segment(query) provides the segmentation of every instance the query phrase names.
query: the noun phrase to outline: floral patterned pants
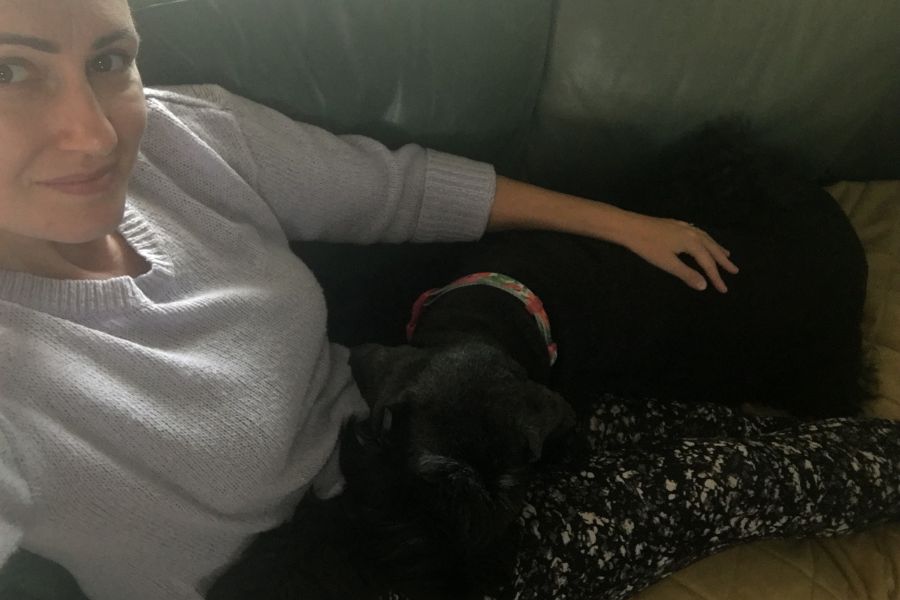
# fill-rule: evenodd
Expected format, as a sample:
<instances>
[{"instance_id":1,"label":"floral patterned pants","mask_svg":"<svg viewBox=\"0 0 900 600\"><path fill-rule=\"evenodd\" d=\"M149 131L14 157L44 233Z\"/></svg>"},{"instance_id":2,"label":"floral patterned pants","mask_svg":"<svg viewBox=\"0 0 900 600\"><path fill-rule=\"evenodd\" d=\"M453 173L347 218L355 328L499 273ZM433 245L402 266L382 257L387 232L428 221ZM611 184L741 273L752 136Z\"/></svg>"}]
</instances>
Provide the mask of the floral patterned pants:
<instances>
[{"instance_id":1,"label":"floral patterned pants","mask_svg":"<svg viewBox=\"0 0 900 600\"><path fill-rule=\"evenodd\" d=\"M493 592L488 598L499 600L616 600L626 598L688 564L744 541L773 537L830 536L851 532L882 521L900 518L900 423L876 419L833 419L811 422L789 418L748 416L724 406L684 404L603 396L592 403L592 413L578 424L576 433L590 450L583 457L543 468L532 485L518 523L520 540L514 577L504 589Z\"/></svg>"}]
</instances>

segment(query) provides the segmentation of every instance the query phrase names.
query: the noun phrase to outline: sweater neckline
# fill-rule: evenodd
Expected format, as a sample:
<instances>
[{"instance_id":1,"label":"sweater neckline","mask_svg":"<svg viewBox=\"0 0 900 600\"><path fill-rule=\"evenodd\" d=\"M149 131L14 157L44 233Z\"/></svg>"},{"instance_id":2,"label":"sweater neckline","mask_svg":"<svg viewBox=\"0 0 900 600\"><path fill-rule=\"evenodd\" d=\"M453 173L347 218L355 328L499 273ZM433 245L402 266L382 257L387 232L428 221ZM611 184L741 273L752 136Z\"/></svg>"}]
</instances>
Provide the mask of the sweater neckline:
<instances>
[{"instance_id":1,"label":"sweater neckline","mask_svg":"<svg viewBox=\"0 0 900 600\"><path fill-rule=\"evenodd\" d=\"M62 317L94 314L102 316L138 308L150 302L144 291L157 287L174 275L172 262L162 246L152 226L128 196L123 216L118 230L125 240L150 266L149 270L135 277L126 275L105 279L54 279L26 273L0 270L0 300L12 302L28 308Z\"/></svg>"}]
</instances>

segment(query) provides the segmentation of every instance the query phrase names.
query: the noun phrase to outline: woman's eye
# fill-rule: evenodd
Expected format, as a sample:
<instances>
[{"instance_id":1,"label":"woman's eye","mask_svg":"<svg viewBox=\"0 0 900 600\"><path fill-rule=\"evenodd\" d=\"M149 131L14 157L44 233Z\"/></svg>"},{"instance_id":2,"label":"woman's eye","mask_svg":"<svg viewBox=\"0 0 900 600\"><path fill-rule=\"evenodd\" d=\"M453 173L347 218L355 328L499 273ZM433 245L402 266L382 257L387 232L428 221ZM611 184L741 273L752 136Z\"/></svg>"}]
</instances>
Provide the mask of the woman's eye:
<instances>
[{"instance_id":1,"label":"woman's eye","mask_svg":"<svg viewBox=\"0 0 900 600\"><path fill-rule=\"evenodd\" d=\"M94 57L88 64L89 70L100 73L125 71L130 66L133 59L129 56L123 53L113 52Z\"/></svg>"},{"instance_id":2,"label":"woman's eye","mask_svg":"<svg viewBox=\"0 0 900 600\"><path fill-rule=\"evenodd\" d=\"M25 80L28 76L28 69L23 65L12 63L0 63L0 85L19 83Z\"/></svg>"}]
</instances>

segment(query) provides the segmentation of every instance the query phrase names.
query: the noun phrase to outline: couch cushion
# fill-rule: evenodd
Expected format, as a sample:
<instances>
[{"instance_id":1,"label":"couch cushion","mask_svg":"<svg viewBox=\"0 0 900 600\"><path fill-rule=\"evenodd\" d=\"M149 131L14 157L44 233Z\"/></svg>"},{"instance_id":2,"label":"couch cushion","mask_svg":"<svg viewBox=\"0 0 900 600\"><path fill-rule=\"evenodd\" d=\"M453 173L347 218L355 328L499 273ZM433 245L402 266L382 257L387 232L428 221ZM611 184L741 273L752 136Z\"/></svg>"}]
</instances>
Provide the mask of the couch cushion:
<instances>
[{"instance_id":1,"label":"couch cushion","mask_svg":"<svg viewBox=\"0 0 900 600\"><path fill-rule=\"evenodd\" d=\"M869 265L869 278L864 319L864 332L880 379L879 394L869 413L900 420L900 181L876 181L867 183L840 183L828 188L849 216L865 247Z\"/></svg>"}]
</instances>

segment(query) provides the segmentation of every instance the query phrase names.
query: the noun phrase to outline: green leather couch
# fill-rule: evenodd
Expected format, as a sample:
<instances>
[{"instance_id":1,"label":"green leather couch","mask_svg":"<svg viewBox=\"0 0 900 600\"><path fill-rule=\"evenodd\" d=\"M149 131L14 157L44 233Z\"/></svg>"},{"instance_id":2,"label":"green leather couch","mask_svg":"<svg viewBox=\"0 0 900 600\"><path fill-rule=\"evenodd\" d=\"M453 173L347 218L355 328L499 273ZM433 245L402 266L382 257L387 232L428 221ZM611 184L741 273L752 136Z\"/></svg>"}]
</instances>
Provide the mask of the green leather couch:
<instances>
[{"instance_id":1,"label":"green leather couch","mask_svg":"<svg viewBox=\"0 0 900 600\"><path fill-rule=\"evenodd\" d=\"M147 84L213 82L293 116L339 132L365 133L393 144L411 140L495 163L505 174L545 180L592 168L600 175L611 174L647 150L716 115L746 114L765 137L796 152L816 175L848 179L896 178L900 173L900 5L894 0L756 0L752 2L694 0L132 0L144 42L140 64Z\"/></svg>"},{"instance_id":2,"label":"green leather couch","mask_svg":"<svg viewBox=\"0 0 900 600\"><path fill-rule=\"evenodd\" d=\"M139 62L146 85L210 82L332 131L368 134L392 146L411 141L494 163L503 174L564 190L574 179L597 187L680 134L713 117L742 114L761 137L788 151L832 192L859 231L870 260L870 283L865 328L881 377L882 393L870 412L900 419L900 2L894 0L382 0L132 0L143 43ZM698 563L641 593L641 600L759 599L900 599L900 527L891 525L835 540L770 541L741 546ZM66 572L22 551L0 573L0 600L81 598Z\"/></svg>"}]
</instances>

